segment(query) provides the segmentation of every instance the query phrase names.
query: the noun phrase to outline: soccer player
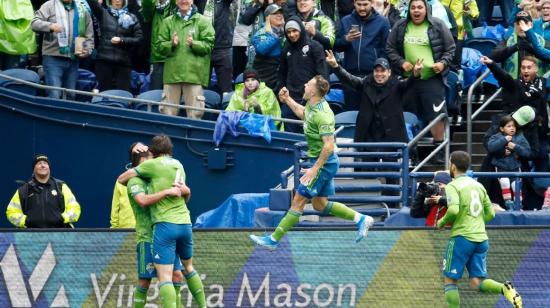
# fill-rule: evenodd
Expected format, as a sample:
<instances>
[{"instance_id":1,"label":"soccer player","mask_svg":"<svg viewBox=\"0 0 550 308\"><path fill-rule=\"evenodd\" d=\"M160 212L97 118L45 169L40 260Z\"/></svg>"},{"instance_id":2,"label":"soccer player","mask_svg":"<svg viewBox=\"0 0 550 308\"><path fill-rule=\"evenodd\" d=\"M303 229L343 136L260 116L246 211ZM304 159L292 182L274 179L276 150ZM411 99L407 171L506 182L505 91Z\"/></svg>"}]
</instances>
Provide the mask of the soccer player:
<instances>
[{"instance_id":1,"label":"soccer player","mask_svg":"<svg viewBox=\"0 0 550 308\"><path fill-rule=\"evenodd\" d=\"M178 196L182 193L179 188L173 187L154 194L147 194L147 182L139 177L132 177L127 184L127 194L136 222L135 226L137 246L138 284L134 292L134 308L143 308L146 303L147 292L152 278L157 276L153 264L153 257L151 249L153 238L153 225L151 221L150 212L148 207L166 196ZM144 161L152 158L152 154L148 150L147 146L140 143L136 143L131 146L129 150L129 155L132 166L134 168ZM180 291L183 281L182 266L180 258L174 257L174 268L172 280L177 297L176 302L181 304ZM181 307L178 303L177 307Z\"/></svg>"},{"instance_id":2,"label":"soccer player","mask_svg":"<svg viewBox=\"0 0 550 308\"><path fill-rule=\"evenodd\" d=\"M303 99L307 102L305 106L300 105L290 97L288 90L284 86L279 93L280 101L284 103L301 119L305 119L304 131L308 147L308 155L313 161L313 167L304 170L304 174L300 179L300 184L295 195L290 209L272 234L263 236L250 235L251 240L257 244L272 250L276 249L280 240L292 227L298 223L307 201L312 200L313 207L318 211L348 220L353 220L358 226L357 242L361 241L367 234L368 229L373 223L373 218L367 215L360 214L341 203L328 201L327 197L335 193L333 179L339 167L339 162L335 150L335 121L333 113L324 97L329 89L329 83L322 76L318 75L308 81L305 85Z\"/></svg>"},{"instance_id":3,"label":"soccer player","mask_svg":"<svg viewBox=\"0 0 550 308\"><path fill-rule=\"evenodd\" d=\"M183 197L170 196L162 199L152 205L150 209L153 226L153 248L154 262L160 284L160 294L162 299L163 307L176 307L177 295L172 282L173 262L176 255L181 259L184 268L183 272L187 282L189 290L200 308L206 307L206 301L202 281L193 267L192 260L192 230L191 221L185 198L189 198L191 192L185 184L185 174L182 164L177 160L172 158L173 146L169 136L161 135L153 138L149 149L155 158L144 162L137 167L126 171L117 180L124 185L130 179L137 176L149 180L149 188L152 194L170 188L174 185L180 185L185 192Z\"/></svg>"},{"instance_id":4,"label":"soccer player","mask_svg":"<svg viewBox=\"0 0 550 308\"><path fill-rule=\"evenodd\" d=\"M484 293L503 294L510 303L516 308L522 308L522 298L510 282L499 283L491 279L487 279L486 264L486 259L489 246L487 234L485 228L485 223L493 219L495 214L492 204L483 186L471 177L465 176L470 164L470 156L464 151L455 151L450 156L450 169L451 175L454 179L445 188L448 207L446 214L437 223L437 229L443 229L445 225L452 223L451 237L443 260L443 271L445 283L445 298L449 308L460 307L460 298L456 282L462 277L465 266L469 273L471 287Z\"/></svg>"}]
</instances>

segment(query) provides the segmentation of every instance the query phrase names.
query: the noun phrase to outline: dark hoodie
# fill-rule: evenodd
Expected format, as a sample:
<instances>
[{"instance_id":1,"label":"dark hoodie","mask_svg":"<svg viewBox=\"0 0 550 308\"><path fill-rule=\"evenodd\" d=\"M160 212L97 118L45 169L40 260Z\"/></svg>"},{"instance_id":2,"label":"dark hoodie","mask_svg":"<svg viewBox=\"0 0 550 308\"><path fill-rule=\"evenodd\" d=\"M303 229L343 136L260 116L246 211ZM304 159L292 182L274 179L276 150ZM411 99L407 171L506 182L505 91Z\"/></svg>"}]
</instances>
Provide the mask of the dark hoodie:
<instances>
[{"instance_id":1,"label":"dark hoodie","mask_svg":"<svg viewBox=\"0 0 550 308\"><path fill-rule=\"evenodd\" d=\"M434 62L442 62L445 66L445 70L440 74L445 77L451 64L452 65L455 53L455 44L451 33L442 20L432 17L430 12L429 5L426 0L419 0L425 3L427 10L426 20L429 22L428 31L428 36L431 46ZM411 21L410 14L410 5L412 0L409 4L409 13L405 19L396 22L389 35L386 47L386 52L391 63L393 71L399 74L403 74L402 65L406 60L404 57L404 40L407 24Z\"/></svg>"},{"instance_id":2,"label":"dark hoodie","mask_svg":"<svg viewBox=\"0 0 550 308\"><path fill-rule=\"evenodd\" d=\"M282 52L279 70L278 84L277 91L283 87L287 87L292 98L297 101L301 101L304 90L304 84L317 75L321 75L328 79L328 76L325 64L325 59L323 47L316 41L311 40L307 34L300 18L296 16L292 16L285 24L286 30L286 24L290 21L294 21L298 23L300 27L300 37L298 41L294 43L290 42L285 30L286 44Z\"/></svg>"}]
</instances>

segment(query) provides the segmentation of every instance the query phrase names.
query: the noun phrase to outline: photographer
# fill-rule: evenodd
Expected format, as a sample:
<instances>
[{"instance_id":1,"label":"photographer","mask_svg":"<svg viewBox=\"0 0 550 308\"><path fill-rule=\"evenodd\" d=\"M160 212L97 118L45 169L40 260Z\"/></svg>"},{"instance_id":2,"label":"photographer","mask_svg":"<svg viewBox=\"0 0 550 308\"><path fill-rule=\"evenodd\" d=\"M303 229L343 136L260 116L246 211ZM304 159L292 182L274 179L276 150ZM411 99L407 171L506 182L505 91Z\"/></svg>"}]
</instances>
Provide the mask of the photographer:
<instances>
[{"instance_id":1,"label":"photographer","mask_svg":"<svg viewBox=\"0 0 550 308\"><path fill-rule=\"evenodd\" d=\"M410 212L410 215L415 218L426 218L426 226L435 226L436 221L445 215L447 208L447 200L445 196L444 188L451 180L450 174L446 171L439 171L435 173L433 181L428 183L420 183L416 192Z\"/></svg>"}]
</instances>

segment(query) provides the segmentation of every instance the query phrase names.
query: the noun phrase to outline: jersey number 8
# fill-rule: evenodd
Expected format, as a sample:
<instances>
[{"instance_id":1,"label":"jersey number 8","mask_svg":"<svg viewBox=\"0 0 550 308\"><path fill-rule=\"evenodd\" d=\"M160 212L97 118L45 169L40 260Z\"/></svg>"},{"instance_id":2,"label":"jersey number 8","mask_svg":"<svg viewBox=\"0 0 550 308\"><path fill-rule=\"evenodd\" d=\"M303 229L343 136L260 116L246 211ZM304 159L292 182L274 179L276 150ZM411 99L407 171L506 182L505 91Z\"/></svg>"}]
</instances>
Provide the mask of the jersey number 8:
<instances>
[{"instance_id":1,"label":"jersey number 8","mask_svg":"<svg viewBox=\"0 0 550 308\"><path fill-rule=\"evenodd\" d=\"M474 217L478 217L481 213L483 208L481 202L479 192L476 190L472 190L470 194L470 215Z\"/></svg>"}]
</instances>

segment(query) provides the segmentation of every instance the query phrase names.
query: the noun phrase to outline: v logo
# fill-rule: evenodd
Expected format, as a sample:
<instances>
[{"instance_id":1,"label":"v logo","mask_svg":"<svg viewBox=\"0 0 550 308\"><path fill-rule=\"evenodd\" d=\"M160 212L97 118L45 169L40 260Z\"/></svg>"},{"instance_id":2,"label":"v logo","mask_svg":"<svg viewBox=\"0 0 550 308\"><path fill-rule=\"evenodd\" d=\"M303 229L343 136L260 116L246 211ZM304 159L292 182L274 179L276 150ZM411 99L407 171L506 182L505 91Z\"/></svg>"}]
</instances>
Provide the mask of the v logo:
<instances>
[{"instance_id":1,"label":"v logo","mask_svg":"<svg viewBox=\"0 0 550 308\"><path fill-rule=\"evenodd\" d=\"M12 307L33 307L27 290L22 272L19 264L14 246L10 245L4 256L0 262L0 268L2 272L11 303ZM56 265L56 260L50 243L49 243L35 267L28 281L32 295L32 302L36 301ZM62 284L54 300L51 304L51 307L70 307Z\"/></svg>"}]
</instances>

